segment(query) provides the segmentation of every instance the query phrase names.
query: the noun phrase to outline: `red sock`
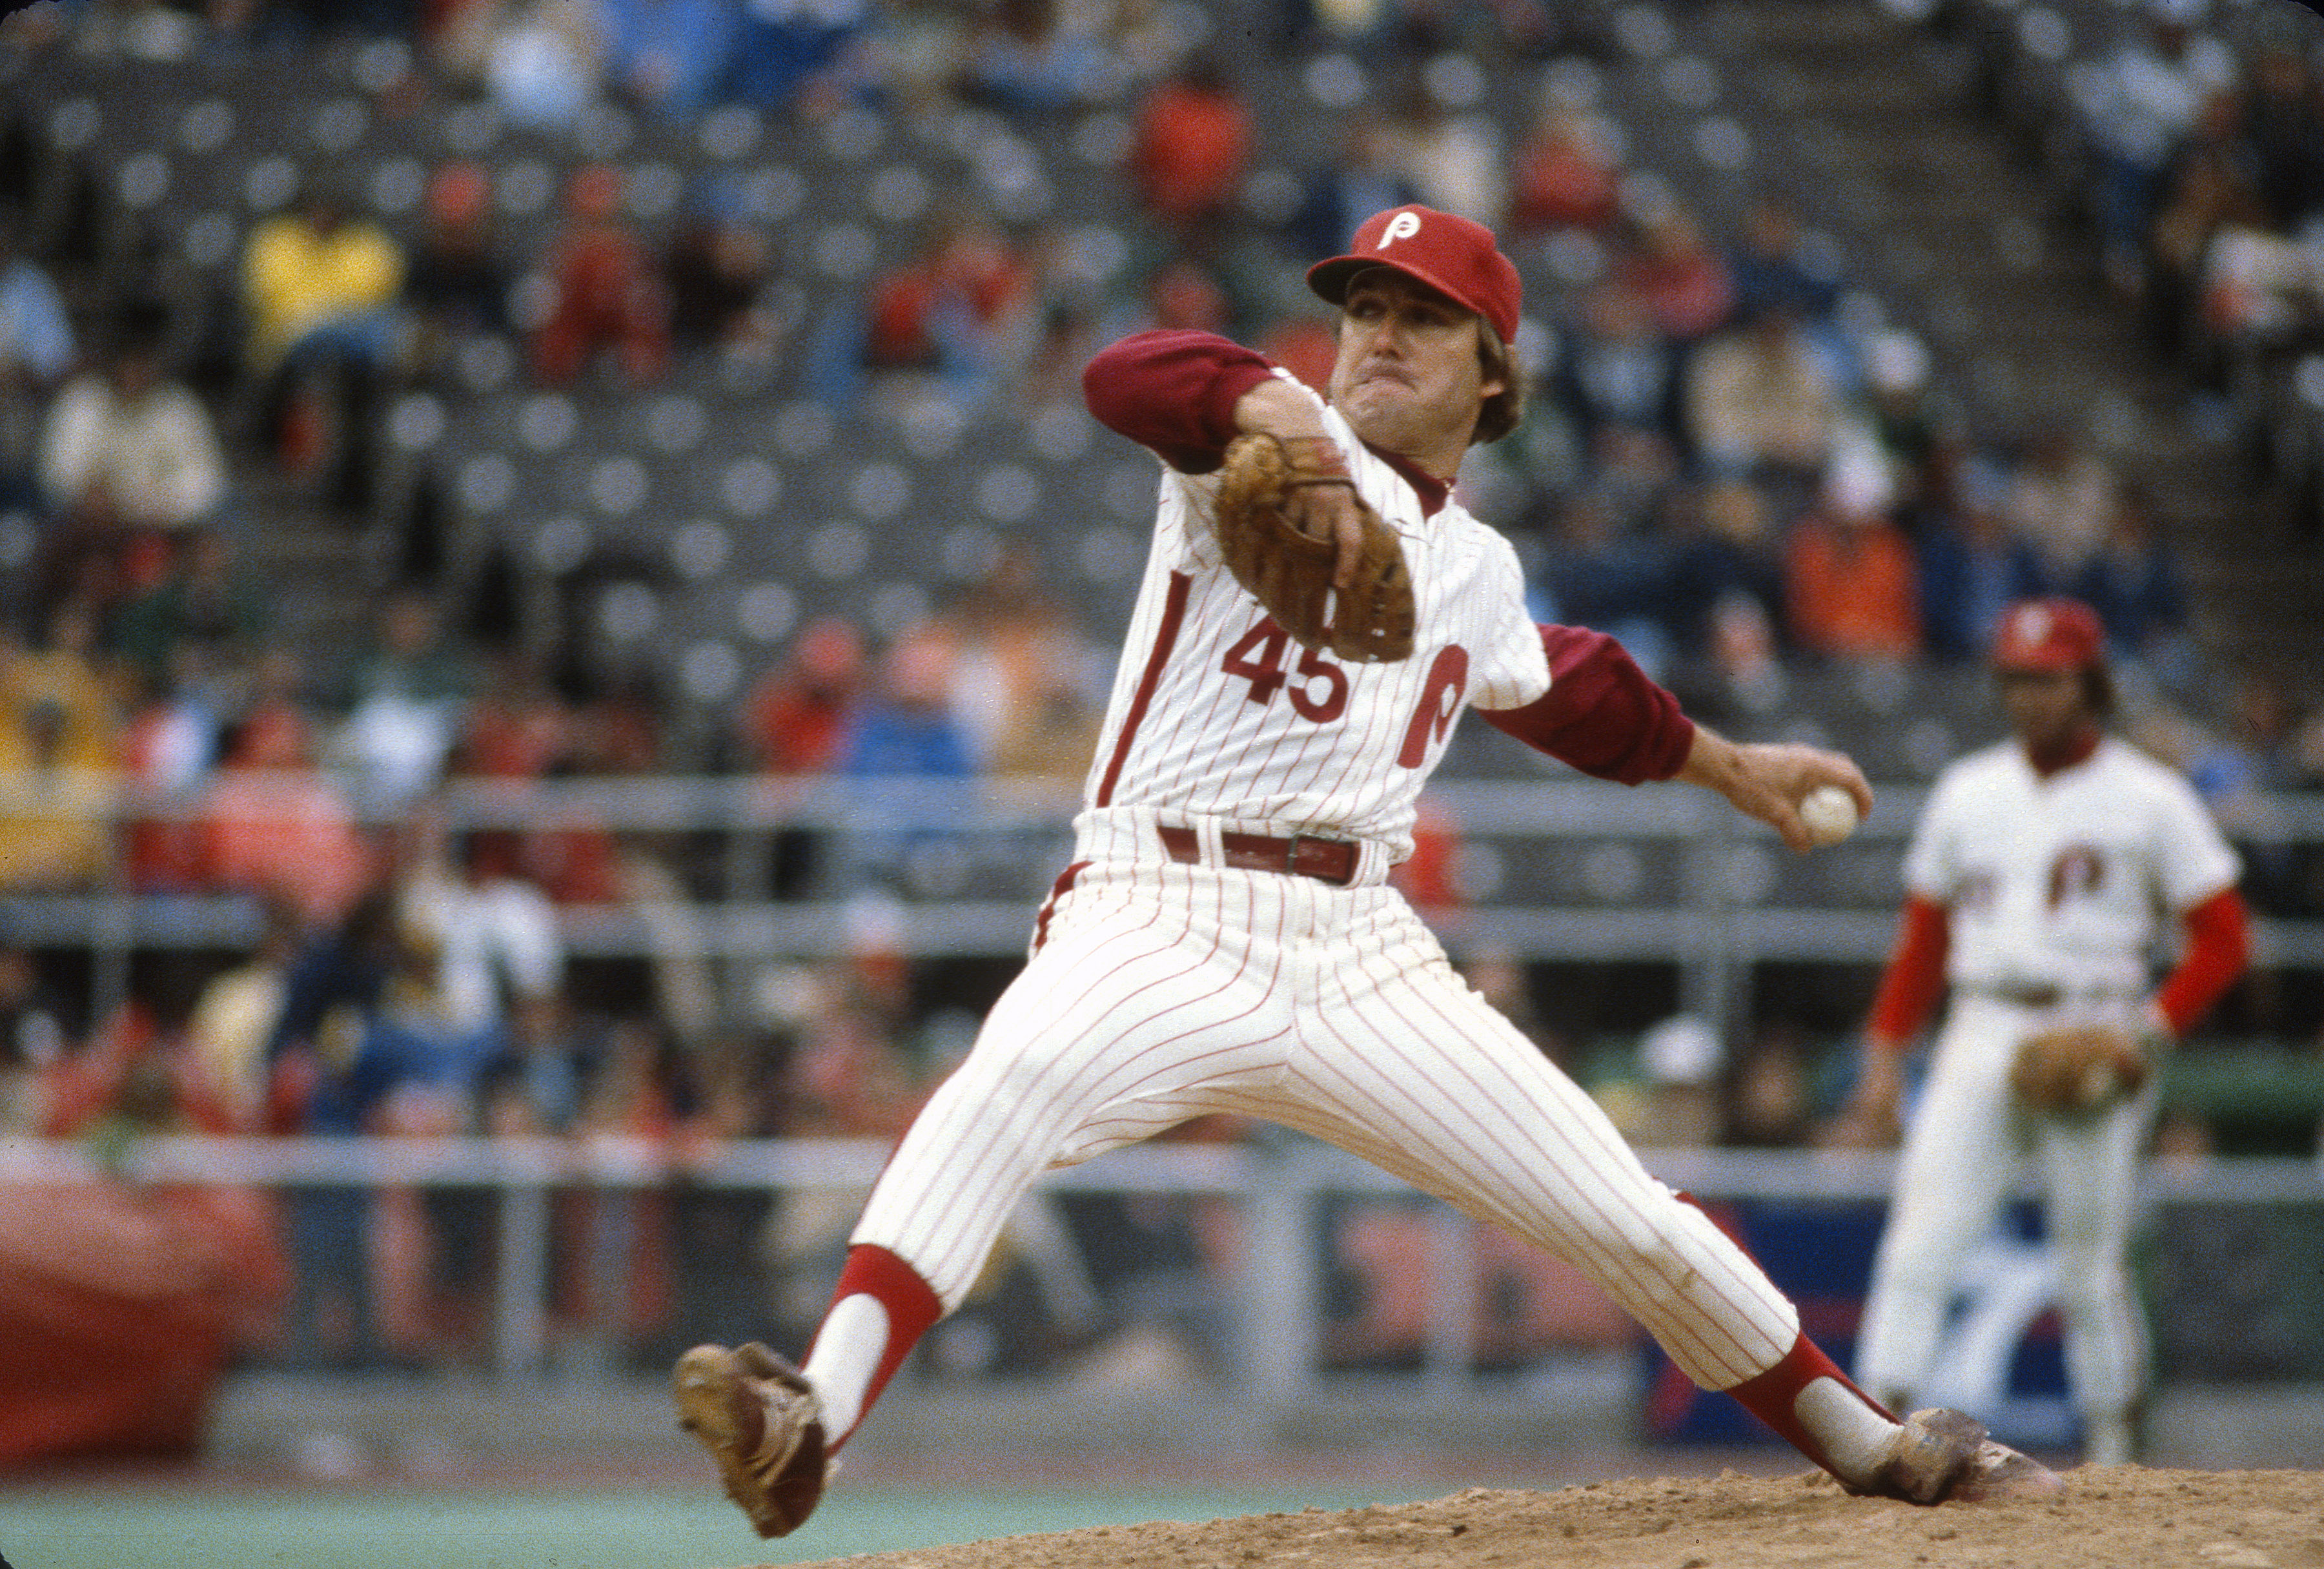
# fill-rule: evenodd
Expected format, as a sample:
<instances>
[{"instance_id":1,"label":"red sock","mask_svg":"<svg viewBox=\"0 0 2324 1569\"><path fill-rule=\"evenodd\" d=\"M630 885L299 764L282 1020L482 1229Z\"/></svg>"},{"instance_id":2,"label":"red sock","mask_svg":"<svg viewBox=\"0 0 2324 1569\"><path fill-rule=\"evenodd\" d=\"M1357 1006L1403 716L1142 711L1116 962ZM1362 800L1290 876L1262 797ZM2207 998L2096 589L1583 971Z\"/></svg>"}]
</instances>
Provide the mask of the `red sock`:
<instances>
[{"instance_id":1,"label":"red sock","mask_svg":"<svg viewBox=\"0 0 2324 1569\"><path fill-rule=\"evenodd\" d=\"M1865 1406L1893 1423L1897 1418L1860 1389L1802 1332L1791 1351L1773 1367L1726 1392L1824 1470L1838 1474L1822 1444L1803 1425L1795 1407L1799 1393L1818 1379L1831 1378L1864 1402Z\"/></svg>"},{"instance_id":2,"label":"red sock","mask_svg":"<svg viewBox=\"0 0 2324 1569\"><path fill-rule=\"evenodd\" d=\"M855 1420L847 1432L833 1435L830 1446L835 1452L869 1410L919 1339L943 1316L944 1309L935 1291L900 1257L878 1245L858 1244L850 1248L834 1297L834 1306L859 1294L875 1298L885 1310L889 1330L881 1354L862 1395Z\"/></svg>"}]
</instances>

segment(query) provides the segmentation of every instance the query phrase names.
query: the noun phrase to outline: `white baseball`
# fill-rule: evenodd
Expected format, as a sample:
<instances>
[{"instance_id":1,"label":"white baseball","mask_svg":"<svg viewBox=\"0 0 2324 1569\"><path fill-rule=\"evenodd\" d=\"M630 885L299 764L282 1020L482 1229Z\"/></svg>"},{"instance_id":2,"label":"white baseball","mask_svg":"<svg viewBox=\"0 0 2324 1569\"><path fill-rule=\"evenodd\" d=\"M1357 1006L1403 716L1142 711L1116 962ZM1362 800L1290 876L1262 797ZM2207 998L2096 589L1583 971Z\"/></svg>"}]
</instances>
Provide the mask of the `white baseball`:
<instances>
[{"instance_id":1,"label":"white baseball","mask_svg":"<svg viewBox=\"0 0 2324 1569\"><path fill-rule=\"evenodd\" d=\"M1840 787L1828 784L1815 788L1801 802L1797 810L1815 846L1829 846L1840 843L1853 833L1860 818L1854 797Z\"/></svg>"}]
</instances>

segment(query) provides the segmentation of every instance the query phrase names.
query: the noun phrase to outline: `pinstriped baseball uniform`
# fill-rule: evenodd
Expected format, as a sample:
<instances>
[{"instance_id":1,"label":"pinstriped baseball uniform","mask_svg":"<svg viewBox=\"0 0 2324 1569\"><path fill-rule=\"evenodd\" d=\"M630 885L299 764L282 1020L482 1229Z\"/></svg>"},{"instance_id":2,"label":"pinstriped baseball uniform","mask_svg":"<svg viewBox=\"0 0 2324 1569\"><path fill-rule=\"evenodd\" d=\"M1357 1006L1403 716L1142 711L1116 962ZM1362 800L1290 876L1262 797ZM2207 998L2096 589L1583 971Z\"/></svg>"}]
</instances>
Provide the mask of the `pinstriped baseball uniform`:
<instances>
[{"instance_id":1,"label":"pinstriped baseball uniform","mask_svg":"<svg viewBox=\"0 0 2324 1569\"><path fill-rule=\"evenodd\" d=\"M947 1311L963 1301L1014 1204L1044 1168L1072 1164L1210 1112L1256 1114L1338 1144L1464 1210L1569 1259L1600 1282L1701 1385L1728 1389L1774 1368L1799 1341L1797 1314L1739 1248L1647 1174L1594 1103L1457 976L1433 936L1383 880L1408 849L1416 800L1462 706L1517 710L1545 696L1552 678L1542 632L1525 616L1517 561L1507 542L1448 499L1423 495L1409 472L1367 451L1334 411L1322 411L1365 499L1399 531L1418 595L1416 653L1397 664L1344 665L1291 642L1222 567L1209 521L1213 480L1166 467L1154 544L1077 830L1076 857L1041 913L1030 961L990 1014L973 1053L925 1108L880 1181L853 1240L891 1251L927 1281ZM1346 883L1230 864L1233 839L1315 835L1355 846Z\"/></svg>"},{"instance_id":2,"label":"pinstriped baseball uniform","mask_svg":"<svg viewBox=\"0 0 2324 1569\"><path fill-rule=\"evenodd\" d=\"M1927 1088L1913 1117L1864 1320L1858 1370L1868 1387L1910 1391L1930 1373L1963 1256L1990 1225L2022 1155L2035 1155L2046 1192L2070 1378L2080 1409L2099 1417L2123 1413L2144 1393L2147 1374L2147 1332L2125 1262L2133 1219L2137 1160L2157 1111L2154 1085L2087 1122L2038 1117L2015 1105L2007 1081L2018 1043L2036 1029L2071 1020L2135 1027L2149 986L2147 953L2162 934L2163 913L2195 908L2235 885L2239 863L2186 780L2118 741L2103 740L2087 759L2045 777L2013 741L1956 761L1936 783L1905 859L1906 883L1914 894L1947 910L1952 1003L1934 1048Z\"/></svg>"}]
</instances>

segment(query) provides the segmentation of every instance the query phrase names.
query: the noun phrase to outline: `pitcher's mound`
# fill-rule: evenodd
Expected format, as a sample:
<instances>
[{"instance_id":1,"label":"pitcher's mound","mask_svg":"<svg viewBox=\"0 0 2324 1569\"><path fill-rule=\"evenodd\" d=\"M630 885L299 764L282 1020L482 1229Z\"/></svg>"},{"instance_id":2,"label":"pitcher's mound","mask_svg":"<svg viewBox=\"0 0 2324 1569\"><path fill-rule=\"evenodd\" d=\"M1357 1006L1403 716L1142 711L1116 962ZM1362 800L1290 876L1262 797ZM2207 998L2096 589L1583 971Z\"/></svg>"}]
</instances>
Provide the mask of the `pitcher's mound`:
<instances>
[{"instance_id":1,"label":"pitcher's mound","mask_svg":"<svg viewBox=\"0 0 2324 1569\"><path fill-rule=\"evenodd\" d=\"M1195 1524L1154 1522L828 1561L855 1569L1524 1569L1548 1564L1565 1569L1892 1569L1924 1564L1987 1569L2324 1569L2324 1472L2177 1472L2125 1466L2069 1471L2063 1497L2036 1505L1919 1507L1848 1497L1821 1473L1764 1481L1728 1472L1714 1479L1609 1481L1547 1492L1474 1489L1433 1501L1331 1513L1270 1514Z\"/></svg>"}]
</instances>

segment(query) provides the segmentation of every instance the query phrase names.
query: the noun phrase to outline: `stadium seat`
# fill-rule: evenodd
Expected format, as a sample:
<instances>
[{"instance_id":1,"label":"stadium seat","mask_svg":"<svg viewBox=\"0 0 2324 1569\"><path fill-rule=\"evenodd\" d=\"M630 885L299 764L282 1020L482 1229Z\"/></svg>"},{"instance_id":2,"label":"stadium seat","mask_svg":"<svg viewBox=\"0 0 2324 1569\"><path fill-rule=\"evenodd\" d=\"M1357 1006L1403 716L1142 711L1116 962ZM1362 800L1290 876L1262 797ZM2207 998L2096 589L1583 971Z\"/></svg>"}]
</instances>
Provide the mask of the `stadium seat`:
<instances>
[{"instance_id":1,"label":"stadium seat","mask_svg":"<svg viewBox=\"0 0 2324 1569\"><path fill-rule=\"evenodd\" d=\"M800 621L800 602L798 594L786 583L770 579L754 582L738 590L733 600L735 630L745 639L760 644L773 645L787 638Z\"/></svg>"},{"instance_id":2,"label":"stadium seat","mask_svg":"<svg viewBox=\"0 0 2324 1569\"><path fill-rule=\"evenodd\" d=\"M810 529L803 540L803 563L809 577L831 583L846 583L862 577L872 553L872 531L856 520L842 518L826 521Z\"/></svg>"},{"instance_id":3,"label":"stadium seat","mask_svg":"<svg viewBox=\"0 0 2324 1569\"><path fill-rule=\"evenodd\" d=\"M581 424L573 399L559 393L545 393L525 399L518 407L514 423L516 435L523 446L539 454L559 451L570 445Z\"/></svg>"},{"instance_id":4,"label":"stadium seat","mask_svg":"<svg viewBox=\"0 0 2324 1569\"><path fill-rule=\"evenodd\" d=\"M980 515L1001 525L1023 524L1041 503L1044 495L1042 483L1021 464L1010 462L990 465L979 475L973 493L976 510Z\"/></svg>"},{"instance_id":5,"label":"stadium seat","mask_svg":"<svg viewBox=\"0 0 2324 1569\"><path fill-rule=\"evenodd\" d=\"M645 401L638 434L647 447L662 454L677 457L695 451L701 446L708 421L702 399L687 393L669 393L654 397Z\"/></svg>"},{"instance_id":6,"label":"stadium seat","mask_svg":"<svg viewBox=\"0 0 2324 1569\"><path fill-rule=\"evenodd\" d=\"M729 514L745 522L766 518L785 494L781 472L764 457L739 457L727 464L719 477L719 496Z\"/></svg>"}]
</instances>

